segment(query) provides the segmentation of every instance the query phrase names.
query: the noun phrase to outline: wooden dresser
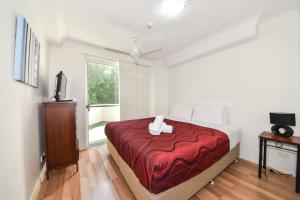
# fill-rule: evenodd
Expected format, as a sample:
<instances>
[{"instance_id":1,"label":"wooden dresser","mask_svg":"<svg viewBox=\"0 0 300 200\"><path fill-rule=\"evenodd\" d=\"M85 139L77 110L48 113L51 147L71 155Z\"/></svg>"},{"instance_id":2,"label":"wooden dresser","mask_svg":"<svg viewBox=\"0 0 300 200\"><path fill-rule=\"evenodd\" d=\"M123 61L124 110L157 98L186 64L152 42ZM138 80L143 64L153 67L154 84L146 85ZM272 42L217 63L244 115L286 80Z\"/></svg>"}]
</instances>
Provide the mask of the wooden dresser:
<instances>
[{"instance_id":1,"label":"wooden dresser","mask_svg":"<svg viewBox=\"0 0 300 200\"><path fill-rule=\"evenodd\" d=\"M78 172L78 162L79 156L78 141L76 135L76 109L77 103L73 101L66 102L45 102L44 105L45 134L46 154L47 178L49 180L49 171L65 167L69 165L76 164L77 170Z\"/></svg>"}]
</instances>

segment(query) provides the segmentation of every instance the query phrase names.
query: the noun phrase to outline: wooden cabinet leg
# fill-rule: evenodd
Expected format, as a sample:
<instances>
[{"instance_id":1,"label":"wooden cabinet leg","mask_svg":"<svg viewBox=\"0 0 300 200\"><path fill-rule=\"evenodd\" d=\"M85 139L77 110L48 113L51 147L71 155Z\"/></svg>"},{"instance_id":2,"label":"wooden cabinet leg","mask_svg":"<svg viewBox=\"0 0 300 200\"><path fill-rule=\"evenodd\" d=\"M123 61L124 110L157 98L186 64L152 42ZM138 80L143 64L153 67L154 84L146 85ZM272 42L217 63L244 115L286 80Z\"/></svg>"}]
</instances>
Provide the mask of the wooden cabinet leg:
<instances>
[{"instance_id":1,"label":"wooden cabinet leg","mask_svg":"<svg viewBox=\"0 0 300 200\"><path fill-rule=\"evenodd\" d=\"M300 145L297 145L297 159L296 174L296 193L300 193Z\"/></svg>"},{"instance_id":2,"label":"wooden cabinet leg","mask_svg":"<svg viewBox=\"0 0 300 200\"><path fill-rule=\"evenodd\" d=\"M263 139L264 143L263 141L263 169L267 170L266 169L266 165L267 153L267 140L265 139Z\"/></svg>"},{"instance_id":3,"label":"wooden cabinet leg","mask_svg":"<svg viewBox=\"0 0 300 200\"><path fill-rule=\"evenodd\" d=\"M258 173L258 177L261 178L262 163L262 152L263 142L263 138L261 137L259 137L259 164Z\"/></svg>"}]
</instances>

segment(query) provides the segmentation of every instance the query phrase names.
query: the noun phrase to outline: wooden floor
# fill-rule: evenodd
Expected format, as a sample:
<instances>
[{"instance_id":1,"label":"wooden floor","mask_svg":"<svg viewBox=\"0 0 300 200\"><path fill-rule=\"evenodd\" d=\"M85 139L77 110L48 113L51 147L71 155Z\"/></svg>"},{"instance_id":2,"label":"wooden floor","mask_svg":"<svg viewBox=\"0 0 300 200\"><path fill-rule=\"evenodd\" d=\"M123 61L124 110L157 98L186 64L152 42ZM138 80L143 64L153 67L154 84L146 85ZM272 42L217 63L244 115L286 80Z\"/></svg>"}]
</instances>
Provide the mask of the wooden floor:
<instances>
[{"instance_id":1,"label":"wooden floor","mask_svg":"<svg viewBox=\"0 0 300 200\"><path fill-rule=\"evenodd\" d=\"M58 171L51 172L49 181L45 181L42 186L38 199L53 199L57 200L62 199L66 200L73 199L94 200L135 199L135 198L118 169L112 158L109 154L106 146L102 146L91 148L80 153L79 168L79 173L76 173L76 167L72 166ZM215 179L215 185L209 184L190 199L193 200L216 200L220 199L225 200L233 199L234 200L238 199L261 200L275 199L300 200L300 196L294 192L295 184L295 179L293 178L268 173L267 176L260 179L257 178L257 166L246 161L241 160L237 163L233 163Z\"/></svg>"}]
</instances>

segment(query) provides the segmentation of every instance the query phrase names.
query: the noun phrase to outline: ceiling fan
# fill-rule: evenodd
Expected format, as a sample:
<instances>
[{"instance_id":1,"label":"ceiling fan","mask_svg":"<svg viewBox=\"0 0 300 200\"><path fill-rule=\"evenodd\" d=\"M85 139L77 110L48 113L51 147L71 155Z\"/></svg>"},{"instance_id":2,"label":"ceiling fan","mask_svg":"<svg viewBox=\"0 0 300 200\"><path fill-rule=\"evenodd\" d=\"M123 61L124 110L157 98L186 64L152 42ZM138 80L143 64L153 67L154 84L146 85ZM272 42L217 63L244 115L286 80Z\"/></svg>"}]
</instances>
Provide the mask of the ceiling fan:
<instances>
[{"instance_id":1,"label":"ceiling fan","mask_svg":"<svg viewBox=\"0 0 300 200\"><path fill-rule=\"evenodd\" d=\"M129 52L112 48L104 48L107 50L131 56L136 63L138 59L151 54L158 52L162 50L162 47L155 48L147 50L140 50L137 46L137 45L139 38L137 37L133 37L133 41L134 45L133 49Z\"/></svg>"}]
</instances>

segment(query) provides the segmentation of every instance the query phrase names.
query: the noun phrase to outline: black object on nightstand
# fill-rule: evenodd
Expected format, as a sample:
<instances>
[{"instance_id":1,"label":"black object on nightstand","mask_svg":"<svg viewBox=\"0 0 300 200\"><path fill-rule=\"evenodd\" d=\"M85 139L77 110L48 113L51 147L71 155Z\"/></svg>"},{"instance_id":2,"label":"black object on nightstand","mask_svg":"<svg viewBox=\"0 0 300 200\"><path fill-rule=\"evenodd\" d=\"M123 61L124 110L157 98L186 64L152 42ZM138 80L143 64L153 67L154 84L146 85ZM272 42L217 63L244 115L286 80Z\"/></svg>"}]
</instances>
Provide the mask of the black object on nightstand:
<instances>
[{"instance_id":1,"label":"black object on nightstand","mask_svg":"<svg viewBox=\"0 0 300 200\"><path fill-rule=\"evenodd\" d=\"M295 120L295 114L293 113L270 113L270 124L276 124L272 126L271 130L273 134L282 136L287 137L289 137L293 135L293 129L288 126L294 126L296 125Z\"/></svg>"}]
</instances>

